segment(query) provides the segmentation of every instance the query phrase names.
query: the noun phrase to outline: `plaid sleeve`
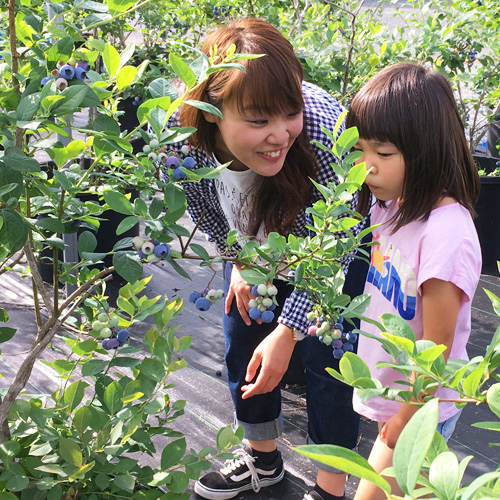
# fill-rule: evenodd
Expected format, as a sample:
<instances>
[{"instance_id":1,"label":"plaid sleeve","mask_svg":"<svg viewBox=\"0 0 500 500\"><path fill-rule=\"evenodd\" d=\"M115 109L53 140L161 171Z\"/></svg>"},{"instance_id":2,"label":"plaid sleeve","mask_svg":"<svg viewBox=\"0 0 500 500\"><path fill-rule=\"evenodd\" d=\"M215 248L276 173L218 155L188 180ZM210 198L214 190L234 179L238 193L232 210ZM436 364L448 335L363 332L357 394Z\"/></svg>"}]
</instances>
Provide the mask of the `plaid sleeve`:
<instances>
[{"instance_id":1,"label":"plaid sleeve","mask_svg":"<svg viewBox=\"0 0 500 500\"><path fill-rule=\"evenodd\" d=\"M199 182L182 182L181 184L185 192L187 201L187 211L190 218L195 224L199 222L199 230L203 232L209 242L215 243L218 253L224 253L229 256L236 256L235 252L227 252L226 240L229 229L230 229L220 204L214 185L214 181L209 179L203 179ZM215 168L215 163L214 159L203 151L195 149L191 149L189 154L196 162L196 169L204 167ZM170 145L170 149L176 153L181 159L184 155L181 151L182 146L187 145L187 140ZM168 123L170 127L179 127L178 113L175 113ZM168 168L162 170L162 180L168 181Z\"/></svg>"},{"instance_id":2,"label":"plaid sleeve","mask_svg":"<svg viewBox=\"0 0 500 500\"><path fill-rule=\"evenodd\" d=\"M336 100L325 91L309 83L303 82L303 92L305 101L304 120L310 141L316 141L330 148L333 143L322 130L321 126L329 131L333 130L338 119L344 110ZM305 336L310 323L306 317L312 306L307 293L294 291L286 301L278 321L283 324L296 330L296 336L299 340ZM319 169L316 181L323 186L329 182L339 183L337 177L330 165L336 161L334 156L315 145L310 145L317 159ZM304 237L309 233L305 226L311 223L310 217L304 210L299 213L292 229L293 234ZM309 206L322 197L321 193L315 188ZM350 230L355 236L363 229L365 224L361 223ZM346 274L352 258L347 258L341 263ZM345 129L343 123L338 133L342 133ZM352 203L355 207L357 197L356 193ZM340 232L340 238L346 235Z\"/></svg>"}]
</instances>

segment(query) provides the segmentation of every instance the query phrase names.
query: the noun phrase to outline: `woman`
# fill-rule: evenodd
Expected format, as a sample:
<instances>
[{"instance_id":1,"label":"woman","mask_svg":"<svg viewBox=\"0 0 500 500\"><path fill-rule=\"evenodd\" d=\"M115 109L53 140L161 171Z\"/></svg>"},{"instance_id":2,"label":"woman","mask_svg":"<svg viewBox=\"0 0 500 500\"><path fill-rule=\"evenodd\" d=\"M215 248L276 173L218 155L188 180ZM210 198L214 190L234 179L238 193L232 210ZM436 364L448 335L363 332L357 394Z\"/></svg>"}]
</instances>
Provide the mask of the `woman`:
<instances>
[{"instance_id":1,"label":"woman","mask_svg":"<svg viewBox=\"0 0 500 500\"><path fill-rule=\"evenodd\" d=\"M205 101L215 106L222 112L223 118L187 105L180 107L179 125L196 127L197 132L190 137L191 154L198 167L212 167L231 162L217 179L184 184L190 216L217 246L220 252L231 256L231 250L226 248L226 235L231 228L237 229L241 236L264 242L271 230L284 235L308 236L305 209L321 197L309 178L323 184L336 179L330 164L334 159L329 153L311 144L312 139L331 147L331 142L320 128L333 129L342 109L330 95L315 86L302 81L303 71L290 43L270 24L258 19L247 19L235 22L208 35L202 49L207 55L215 45L219 54L224 54L233 43L238 54L266 54L259 58L241 61L247 72L235 69L213 73L207 81L189 95L189 99ZM286 370L296 342L302 339L302 355L306 372L309 442L319 444L335 444L352 449L357 444L358 418L352 409L352 390L330 377L325 371L326 366L337 367L331 348L312 337L305 338L309 324L306 317L311 307L306 295L293 292L293 287L280 280L275 281L279 306L275 311L275 320L269 325L249 318L251 289L241 277L239 264L229 263L226 268L226 299L223 323L226 346L227 375L238 424L243 426L248 444L240 452L240 458L227 462L219 472L210 472L195 484L195 492L206 499L230 499L243 491L275 484L284 477L283 462L275 443L283 428L279 383ZM344 498L345 474L321 464L314 489L305 495L304 500L328 500ZM182 143L173 146L180 151Z\"/></svg>"}]
</instances>

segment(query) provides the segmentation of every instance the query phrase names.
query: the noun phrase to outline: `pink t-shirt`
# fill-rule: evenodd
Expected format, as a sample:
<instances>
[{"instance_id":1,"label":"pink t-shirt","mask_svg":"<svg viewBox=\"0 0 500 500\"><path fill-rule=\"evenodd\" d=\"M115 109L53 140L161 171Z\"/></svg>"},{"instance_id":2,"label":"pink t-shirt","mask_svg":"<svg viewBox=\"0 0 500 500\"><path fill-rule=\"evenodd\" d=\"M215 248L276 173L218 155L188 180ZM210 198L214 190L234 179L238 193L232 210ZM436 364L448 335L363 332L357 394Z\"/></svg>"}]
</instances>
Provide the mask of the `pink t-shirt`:
<instances>
[{"instance_id":1,"label":"pink t-shirt","mask_svg":"<svg viewBox=\"0 0 500 500\"><path fill-rule=\"evenodd\" d=\"M388 223L397 210L397 200L386 203L387 210L376 205L372 209L371 224L381 224L373 231L373 240L379 242L371 248L371 260L364 292L371 294L371 302L364 316L378 320L383 313L397 314L407 321L414 331L417 341L423 337L421 284L430 279L435 278L453 283L463 292L452 346L449 359L467 359L466 344L470 335L471 321L471 304L479 279L481 268L481 251L476 231L470 214L462 205L455 203L438 207L432 211L427 221L407 224L392 235ZM376 368L377 361L393 362L377 340L360 335L359 339L358 354L369 367L372 377L379 379L383 386L404 388L394 382L404 380L404 375L389 367ZM376 396L362 403L355 391L353 404L356 411L370 419L383 423L397 413L401 403ZM459 411L452 402L440 403L440 423ZM361 330L380 337L380 330L372 324L362 321ZM439 388L436 395L442 398L457 398L456 392Z\"/></svg>"}]
</instances>

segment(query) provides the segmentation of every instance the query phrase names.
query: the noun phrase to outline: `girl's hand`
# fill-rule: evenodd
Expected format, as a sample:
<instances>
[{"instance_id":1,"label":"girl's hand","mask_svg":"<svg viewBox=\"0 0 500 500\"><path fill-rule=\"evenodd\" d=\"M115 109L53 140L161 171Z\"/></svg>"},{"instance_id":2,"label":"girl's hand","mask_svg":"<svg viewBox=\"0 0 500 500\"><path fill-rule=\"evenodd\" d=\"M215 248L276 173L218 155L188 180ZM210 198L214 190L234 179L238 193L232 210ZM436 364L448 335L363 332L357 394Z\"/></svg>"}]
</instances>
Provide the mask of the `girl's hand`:
<instances>
[{"instance_id":1,"label":"girl's hand","mask_svg":"<svg viewBox=\"0 0 500 500\"><path fill-rule=\"evenodd\" d=\"M225 310L226 314L229 314L233 299L236 299L236 305L241 317L247 326L250 326L252 321L248 314L250 308L248 304L250 299L254 298L251 292L251 286L247 285L245 281L242 278L240 273L241 267L237 263L232 266L230 285L225 300ZM263 323L260 319L255 321L259 324Z\"/></svg>"},{"instance_id":2,"label":"girl's hand","mask_svg":"<svg viewBox=\"0 0 500 500\"><path fill-rule=\"evenodd\" d=\"M294 340L292 330L285 325L279 324L256 348L248 365L245 380L249 382L253 380L260 366L260 371L255 382L242 386L242 399L247 399L254 395L267 393L272 391L280 382L289 365L290 360L296 341Z\"/></svg>"}]
</instances>

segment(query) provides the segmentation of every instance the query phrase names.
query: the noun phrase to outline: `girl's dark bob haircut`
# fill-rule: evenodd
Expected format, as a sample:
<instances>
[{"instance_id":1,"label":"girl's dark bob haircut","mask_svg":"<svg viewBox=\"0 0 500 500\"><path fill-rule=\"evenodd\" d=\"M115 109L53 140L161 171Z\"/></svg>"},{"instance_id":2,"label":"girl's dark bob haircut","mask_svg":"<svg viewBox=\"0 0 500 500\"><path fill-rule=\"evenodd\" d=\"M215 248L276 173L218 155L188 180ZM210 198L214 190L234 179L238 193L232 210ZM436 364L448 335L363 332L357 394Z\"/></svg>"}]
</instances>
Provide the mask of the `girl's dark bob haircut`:
<instances>
[{"instance_id":1,"label":"girl's dark bob haircut","mask_svg":"<svg viewBox=\"0 0 500 500\"><path fill-rule=\"evenodd\" d=\"M474 214L474 206L479 195L480 185L478 173L465 137L464 129L449 80L439 72L430 70L416 63L404 62L384 68L365 84L352 101L346 121L346 127L357 127L361 139L393 143L403 156L405 164L405 175L400 208L393 221L393 232L412 221L420 220L425 221L441 197L448 196L453 198ZM365 215L369 210L370 192L365 184L359 199L358 210Z\"/></svg>"}]
</instances>

